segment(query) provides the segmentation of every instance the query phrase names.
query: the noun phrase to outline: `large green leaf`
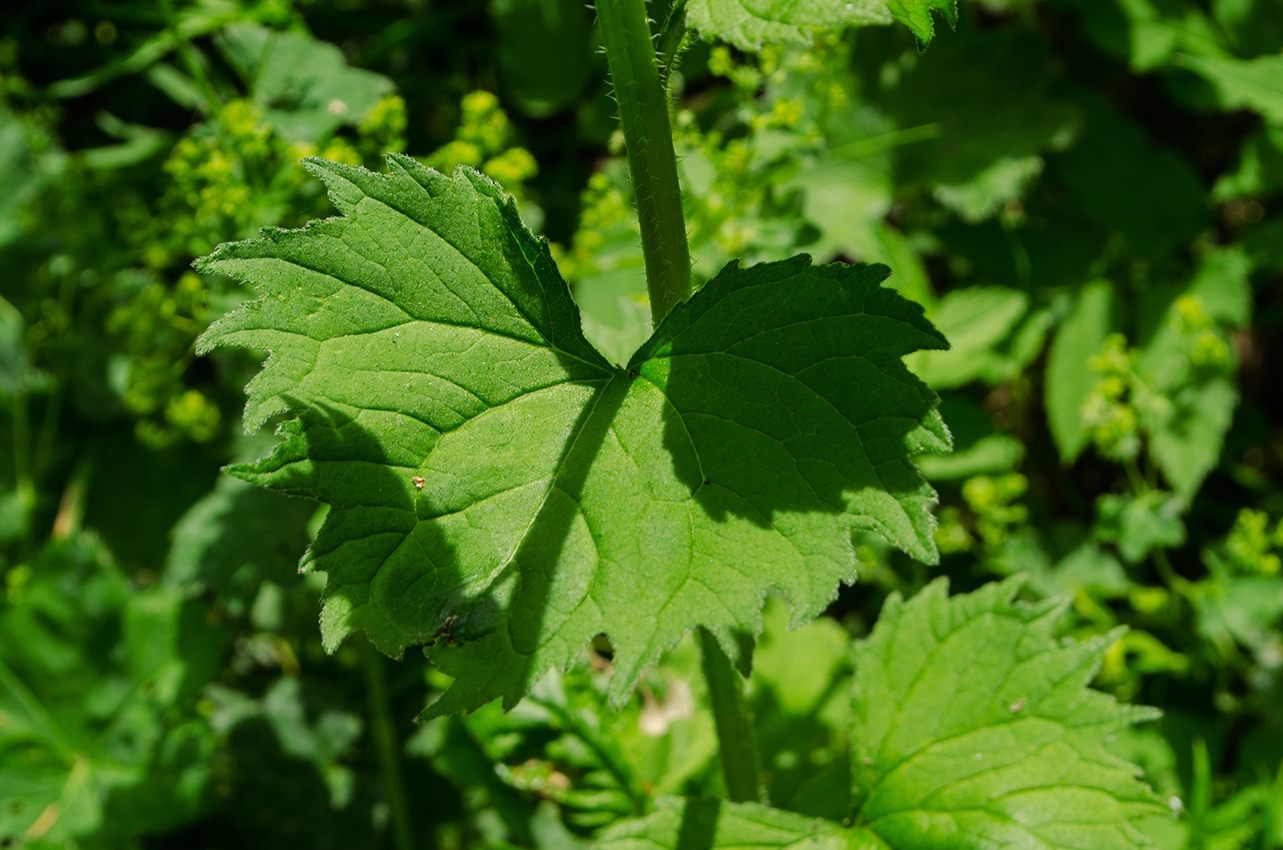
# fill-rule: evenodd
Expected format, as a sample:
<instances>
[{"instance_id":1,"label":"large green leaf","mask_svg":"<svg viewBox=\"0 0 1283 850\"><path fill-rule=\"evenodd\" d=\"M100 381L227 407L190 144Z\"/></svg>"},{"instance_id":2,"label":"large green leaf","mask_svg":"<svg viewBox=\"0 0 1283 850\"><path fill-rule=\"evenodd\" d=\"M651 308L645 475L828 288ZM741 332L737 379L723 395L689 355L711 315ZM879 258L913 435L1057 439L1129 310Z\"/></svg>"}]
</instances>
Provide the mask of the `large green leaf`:
<instances>
[{"instance_id":1,"label":"large green leaf","mask_svg":"<svg viewBox=\"0 0 1283 850\"><path fill-rule=\"evenodd\" d=\"M224 246L199 266L253 282L263 296L223 318L202 338L201 351L226 343L273 352L248 389L247 428L288 411L283 443L267 459L229 469L237 477L334 506L305 561L329 574L321 628L330 649L357 627L389 654L440 638L430 654L457 682L430 713L473 708L499 696L512 706L547 669L568 664L588 638L605 631L615 643L613 697L617 704L647 666L695 624L712 628L733 658L760 628L763 594L773 585L789 596L796 622L815 616L856 573L850 530L873 530L920 560L935 560L930 509L935 496L908 459L916 451L946 451L949 441L931 391L902 366L903 354L946 344L916 306L883 286L883 266L813 266L807 257L742 269L734 264L671 313L625 369L612 366L584 340L575 307L544 242L531 235L495 184L467 168L448 178L397 155L389 175L313 160L343 217Z\"/></svg>"},{"instance_id":2,"label":"large green leaf","mask_svg":"<svg viewBox=\"0 0 1283 850\"><path fill-rule=\"evenodd\" d=\"M1066 645L1055 638L1064 602L1053 600L1031 606L1011 602L1024 579L1017 577L950 599L944 578L933 583L906 604L895 594L888 600L871 636L857 647L852 742L858 822L895 848L919 850L964 847L1078 848L1109 850L1139 847L1146 843L1131 821L1162 810L1134 767L1106 753L1104 743L1116 729L1157 716L1151 709L1123 705L1087 687L1116 635Z\"/></svg>"},{"instance_id":3,"label":"large green leaf","mask_svg":"<svg viewBox=\"0 0 1283 850\"><path fill-rule=\"evenodd\" d=\"M690 0L686 6L689 23L705 37L723 39L744 50L753 51L760 49L765 42L809 42L811 28L890 23L894 17L911 29L924 48L934 36L933 12L940 14L953 27L957 22L956 0L806 0L800 3L789 0Z\"/></svg>"}]
</instances>

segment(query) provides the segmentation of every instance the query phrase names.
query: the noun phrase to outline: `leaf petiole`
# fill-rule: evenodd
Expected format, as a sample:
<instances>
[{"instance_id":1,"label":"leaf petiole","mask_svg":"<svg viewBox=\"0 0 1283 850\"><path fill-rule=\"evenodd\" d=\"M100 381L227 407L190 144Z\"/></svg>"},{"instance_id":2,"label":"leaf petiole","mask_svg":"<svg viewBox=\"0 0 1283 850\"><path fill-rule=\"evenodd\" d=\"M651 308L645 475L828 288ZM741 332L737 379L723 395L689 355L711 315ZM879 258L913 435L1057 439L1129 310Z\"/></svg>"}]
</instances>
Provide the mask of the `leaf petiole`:
<instances>
[{"instance_id":1,"label":"leaf petiole","mask_svg":"<svg viewBox=\"0 0 1283 850\"><path fill-rule=\"evenodd\" d=\"M719 744L719 754L729 799L733 802L763 802L760 763L753 723L743 694L743 682L714 636L707 628L699 627L698 632L703 671L709 693L709 700L713 712Z\"/></svg>"},{"instance_id":2,"label":"leaf petiole","mask_svg":"<svg viewBox=\"0 0 1283 850\"><path fill-rule=\"evenodd\" d=\"M383 781L385 796L389 807L393 845L398 850L414 850L415 844L400 763L400 748L391 711L383 669L384 659L372 645L366 643L362 648L362 664L365 677L370 724Z\"/></svg>"}]
</instances>

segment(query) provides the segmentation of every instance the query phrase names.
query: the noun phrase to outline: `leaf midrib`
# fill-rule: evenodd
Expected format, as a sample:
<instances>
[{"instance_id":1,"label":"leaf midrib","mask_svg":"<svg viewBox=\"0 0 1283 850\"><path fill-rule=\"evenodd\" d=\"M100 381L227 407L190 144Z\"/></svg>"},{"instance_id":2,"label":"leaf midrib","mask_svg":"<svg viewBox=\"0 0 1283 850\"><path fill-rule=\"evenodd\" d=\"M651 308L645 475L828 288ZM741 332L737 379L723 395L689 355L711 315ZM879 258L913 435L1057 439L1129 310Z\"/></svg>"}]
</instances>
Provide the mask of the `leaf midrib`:
<instances>
[{"instance_id":1,"label":"leaf midrib","mask_svg":"<svg viewBox=\"0 0 1283 850\"><path fill-rule=\"evenodd\" d=\"M402 210L381 198L374 197L358 189L365 198L396 214L402 215L435 236L461 260L469 266L496 291L500 293L533 332L538 335L546 347L555 352L610 374L602 363L593 363L556 345L514 298L511 294L492 277L475 261L461 250L453 241L430 224L420 220L406 210ZM547 289L544 279L527 254L520 233L514 230L507 218L502 218L502 226L516 245L519 253L531 277L538 285L538 294L544 305L549 324L552 324L552 310L549 302ZM350 221L371 236L371 243L379 244L377 233L370 230L361 218L351 216ZM394 301L376 293L371 293L391 304L407 316L413 316L407 310ZM478 200L483 195L471 181L467 181L468 188ZM377 261L369 258L353 246L348 246L359 254L387 271L386 267ZM462 303L466 304L473 313L477 314L470 301L455 293ZM477 329L507 337L511 335L486 328ZM502 205L495 199L491 199L502 212ZM480 225L480 215L475 218ZM584 340L591 350L596 350ZM461 327L474 327L466 325L455 325ZM573 301L568 299L569 303L573 306ZM441 324L455 324L445 322ZM564 281L559 281L565 286ZM434 198L434 202L440 202Z\"/></svg>"}]
</instances>

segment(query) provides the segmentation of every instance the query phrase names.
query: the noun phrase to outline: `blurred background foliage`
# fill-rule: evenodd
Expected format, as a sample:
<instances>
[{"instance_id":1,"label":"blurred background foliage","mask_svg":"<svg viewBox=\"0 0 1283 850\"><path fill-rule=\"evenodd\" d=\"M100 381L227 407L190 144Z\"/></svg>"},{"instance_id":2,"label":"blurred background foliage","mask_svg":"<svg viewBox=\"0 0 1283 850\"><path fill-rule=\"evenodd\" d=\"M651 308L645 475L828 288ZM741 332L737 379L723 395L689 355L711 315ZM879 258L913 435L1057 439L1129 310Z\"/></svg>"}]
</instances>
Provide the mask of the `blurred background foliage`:
<instances>
[{"instance_id":1,"label":"blurred background foliage","mask_svg":"<svg viewBox=\"0 0 1283 850\"><path fill-rule=\"evenodd\" d=\"M7 6L0 18L0 440L0 594L0 846L41 848L230 847L579 848L604 824L648 810L658 794L720 794L716 741L693 645L679 645L618 714L605 705L610 646L600 643L506 716L496 707L415 727L411 718L448 682L416 654L392 662L356 639L326 657L316 627L321 576L299 577L294 564L321 521L313 505L218 477L221 464L261 454L272 437L241 435L238 414L255 359L233 351L195 359L195 337L248 293L230 281L193 275L188 264L223 241L333 213L298 159L311 155L378 168L383 150L405 151L440 169L475 166L516 194L527 223L548 235L596 345L621 362L650 331L636 221L592 12L576 0L52 0ZM888 591L911 593L942 572L959 592L1006 574L1029 572L1029 594L1071 599L1070 638L1129 627L1096 679L1118 698L1161 706L1164 719L1115 739L1178 816L1145 824L1161 848L1283 848L1283 397L1275 385L1283 360L1283 0L982 0L920 54L906 29L879 26L816 34L812 44L747 53L696 43L669 78L696 277L703 282L731 258L879 261L954 343L951 352L919 354L910 365L939 392L958 451L921 462L941 493L939 569L916 563L871 537L858 540L863 576L814 624L789 632L784 604L771 600L750 686L772 805L841 820L850 808L847 725L851 640L867 634Z\"/></svg>"}]
</instances>

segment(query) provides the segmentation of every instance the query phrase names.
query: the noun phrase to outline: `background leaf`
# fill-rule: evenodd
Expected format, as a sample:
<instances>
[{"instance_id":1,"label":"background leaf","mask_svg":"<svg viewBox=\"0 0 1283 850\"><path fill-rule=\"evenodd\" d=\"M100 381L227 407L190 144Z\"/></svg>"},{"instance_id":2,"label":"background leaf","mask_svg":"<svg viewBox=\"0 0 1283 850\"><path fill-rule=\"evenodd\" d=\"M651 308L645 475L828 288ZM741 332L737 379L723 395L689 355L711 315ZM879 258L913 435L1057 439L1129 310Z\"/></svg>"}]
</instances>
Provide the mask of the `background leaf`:
<instances>
[{"instance_id":1,"label":"background leaf","mask_svg":"<svg viewBox=\"0 0 1283 850\"><path fill-rule=\"evenodd\" d=\"M227 27L221 34L220 41L226 54L251 87L253 102L264 109L268 119L281 133L294 140L315 143L341 126L355 124L365 119L381 98L393 91L393 85L387 78L362 69L350 68L338 48L295 33L278 33L263 27L243 23Z\"/></svg>"},{"instance_id":2,"label":"background leaf","mask_svg":"<svg viewBox=\"0 0 1283 850\"><path fill-rule=\"evenodd\" d=\"M1136 777L1136 770L1104 751L1105 739L1117 729L1158 715L1152 710L1121 705L1086 689L1111 641L1103 638L1066 646L1053 638L1064 606L1056 602L1027 606L1011 603L1022 581L1014 578L950 599L945 580L936 580L907 603L892 595L869 638L856 651L853 758L858 820L893 848L948 847L963 836L1020 846L1130 848L1147 843L1131 821L1161 810L1147 788Z\"/></svg>"}]
</instances>

